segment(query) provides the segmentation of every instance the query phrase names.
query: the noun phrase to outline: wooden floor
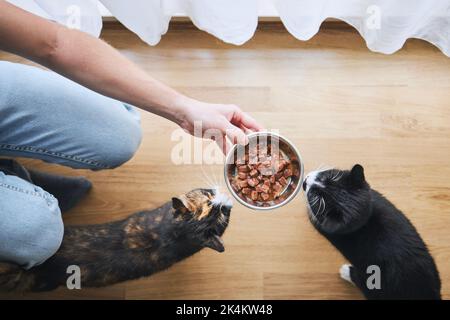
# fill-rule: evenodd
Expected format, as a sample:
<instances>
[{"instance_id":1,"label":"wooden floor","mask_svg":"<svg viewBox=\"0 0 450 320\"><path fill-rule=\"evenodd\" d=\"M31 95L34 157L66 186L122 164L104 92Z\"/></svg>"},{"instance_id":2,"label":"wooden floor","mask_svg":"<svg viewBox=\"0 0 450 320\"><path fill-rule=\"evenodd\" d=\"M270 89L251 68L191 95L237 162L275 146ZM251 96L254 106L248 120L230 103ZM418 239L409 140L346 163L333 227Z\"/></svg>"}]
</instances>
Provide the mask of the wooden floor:
<instances>
[{"instance_id":1,"label":"wooden floor","mask_svg":"<svg viewBox=\"0 0 450 320\"><path fill-rule=\"evenodd\" d=\"M277 129L296 144L304 159L307 172L322 164L348 168L355 163L364 164L369 182L402 209L417 227L435 258L441 274L443 298L450 297L450 60L432 46L419 40L410 40L402 51L390 56L370 52L356 31L328 28L308 42L298 41L281 28L262 28L251 41L240 47L228 45L203 32L177 28L169 31L157 47L147 46L131 33L119 28L111 28L104 31L103 38L151 74L191 96L213 102L238 104L269 128ZM339 278L338 271L345 260L332 246L313 229L307 218L304 198L302 193L288 205L273 212L257 213L235 203L231 224L225 235L226 251L222 255L207 249L166 271L149 278L100 289L75 291L61 289L51 293L25 296L29 298L198 299L362 299L357 289ZM94 182L93 193L78 207L64 216L67 224L96 223L124 217L140 209L156 207L178 194L195 187L205 187L210 184L207 180L221 181L221 166L175 165L170 162L171 149L176 143L169 138L176 126L151 114L143 114L144 141L134 159L119 169L101 172L76 171L35 161L25 161L29 166L70 175L84 174ZM0 54L0 59L23 61L8 55Z\"/></svg>"}]
</instances>

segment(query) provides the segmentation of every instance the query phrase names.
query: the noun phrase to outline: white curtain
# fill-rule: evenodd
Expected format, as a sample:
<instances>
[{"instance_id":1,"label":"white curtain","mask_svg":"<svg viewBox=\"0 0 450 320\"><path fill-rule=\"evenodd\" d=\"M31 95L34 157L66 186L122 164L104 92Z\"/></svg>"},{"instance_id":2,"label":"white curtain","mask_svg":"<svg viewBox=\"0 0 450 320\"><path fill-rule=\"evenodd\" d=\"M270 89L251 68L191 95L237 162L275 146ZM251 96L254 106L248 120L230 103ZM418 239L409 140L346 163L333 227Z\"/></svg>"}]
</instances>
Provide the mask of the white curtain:
<instances>
[{"instance_id":1,"label":"white curtain","mask_svg":"<svg viewBox=\"0 0 450 320\"><path fill-rule=\"evenodd\" d=\"M156 45L167 30L171 17L179 12L188 16L198 28L207 32L228 43L240 45L251 39L257 27L258 17L262 10L262 6L271 8L275 14L279 16L286 28L292 35L300 40L306 41L317 33L322 22L328 18L336 18L344 21L356 28L366 42L369 50L389 54L401 49L407 38L418 38L430 42L441 50L445 55L450 56L450 0L130 0L8 0L32 12L72 27L77 27L96 36L101 33L101 15L97 5L99 1L120 21L144 41L151 45Z\"/></svg>"}]
</instances>

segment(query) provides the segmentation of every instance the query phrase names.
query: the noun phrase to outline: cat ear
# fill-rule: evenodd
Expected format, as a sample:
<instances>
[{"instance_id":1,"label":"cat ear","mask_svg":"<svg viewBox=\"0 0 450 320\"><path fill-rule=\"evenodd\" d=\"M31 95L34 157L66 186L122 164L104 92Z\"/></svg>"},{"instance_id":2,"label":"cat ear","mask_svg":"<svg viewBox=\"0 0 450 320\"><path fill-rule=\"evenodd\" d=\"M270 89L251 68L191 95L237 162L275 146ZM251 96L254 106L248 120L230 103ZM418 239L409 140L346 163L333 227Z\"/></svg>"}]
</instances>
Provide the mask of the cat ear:
<instances>
[{"instance_id":1,"label":"cat ear","mask_svg":"<svg viewBox=\"0 0 450 320\"><path fill-rule=\"evenodd\" d=\"M173 197L172 200L172 206L175 211L183 213L187 212L188 210L185 205L182 199L181 199L177 197Z\"/></svg>"},{"instance_id":2,"label":"cat ear","mask_svg":"<svg viewBox=\"0 0 450 320\"><path fill-rule=\"evenodd\" d=\"M224 252L225 250L223 241L218 235L214 235L209 238L208 238L204 244L204 246L212 249L219 252Z\"/></svg>"},{"instance_id":3,"label":"cat ear","mask_svg":"<svg viewBox=\"0 0 450 320\"><path fill-rule=\"evenodd\" d=\"M364 172L364 168L361 165L357 164L355 165L354 165L350 172L350 176L352 180L355 184L362 184L365 180Z\"/></svg>"}]
</instances>

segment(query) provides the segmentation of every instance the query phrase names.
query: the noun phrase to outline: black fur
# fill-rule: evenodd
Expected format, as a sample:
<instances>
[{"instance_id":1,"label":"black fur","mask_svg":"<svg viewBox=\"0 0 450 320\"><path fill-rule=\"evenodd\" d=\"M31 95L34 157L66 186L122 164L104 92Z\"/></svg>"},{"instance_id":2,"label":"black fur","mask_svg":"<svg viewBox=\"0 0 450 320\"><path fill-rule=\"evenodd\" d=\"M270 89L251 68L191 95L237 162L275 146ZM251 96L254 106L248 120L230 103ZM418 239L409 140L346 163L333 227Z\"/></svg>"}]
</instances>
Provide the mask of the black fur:
<instances>
[{"instance_id":1,"label":"black fur","mask_svg":"<svg viewBox=\"0 0 450 320\"><path fill-rule=\"evenodd\" d=\"M440 299L441 283L436 265L425 244L414 227L404 214L378 192L370 188L364 177L363 167L356 165L349 171L342 171L334 169L320 172L306 179L303 186L307 193L310 220L319 232L325 236L352 264L350 275L352 280L368 299ZM381 289L368 289L367 280L371 275L366 269L373 264L379 267L381 272Z\"/></svg>"}]
</instances>

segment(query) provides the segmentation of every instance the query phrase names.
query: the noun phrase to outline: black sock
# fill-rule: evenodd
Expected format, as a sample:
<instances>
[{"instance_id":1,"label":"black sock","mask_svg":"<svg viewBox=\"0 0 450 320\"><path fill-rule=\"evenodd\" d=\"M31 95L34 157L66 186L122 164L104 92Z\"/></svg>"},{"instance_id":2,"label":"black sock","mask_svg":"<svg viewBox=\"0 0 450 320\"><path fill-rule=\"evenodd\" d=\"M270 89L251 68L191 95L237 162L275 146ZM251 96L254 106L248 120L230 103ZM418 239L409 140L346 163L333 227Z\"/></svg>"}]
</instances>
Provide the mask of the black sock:
<instances>
[{"instance_id":1,"label":"black sock","mask_svg":"<svg viewBox=\"0 0 450 320\"><path fill-rule=\"evenodd\" d=\"M88 192L92 186L91 182L87 179L83 177L68 177L51 174L33 170L29 170L30 176L33 183L39 186L57 198L61 212L66 212L75 206Z\"/></svg>"},{"instance_id":2,"label":"black sock","mask_svg":"<svg viewBox=\"0 0 450 320\"><path fill-rule=\"evenodd\" d=\"M0 171L6 173L4 174L17 176L27 181L40 187L57 198L61 212L63 213L74 207L87 193L91 189L92 185L90 181L82 177L65 177L27 169L15 160L13 159L6 159L2 158L0 161Z\"/></svg>"}]
</instances>

